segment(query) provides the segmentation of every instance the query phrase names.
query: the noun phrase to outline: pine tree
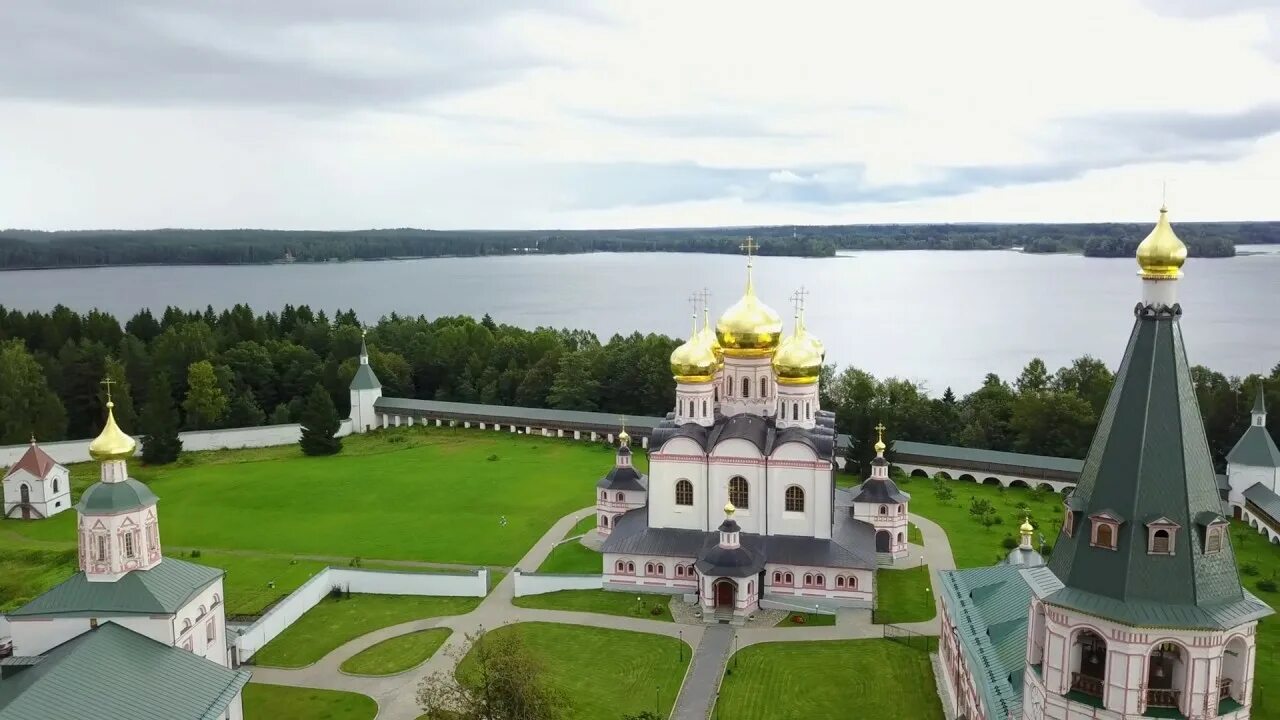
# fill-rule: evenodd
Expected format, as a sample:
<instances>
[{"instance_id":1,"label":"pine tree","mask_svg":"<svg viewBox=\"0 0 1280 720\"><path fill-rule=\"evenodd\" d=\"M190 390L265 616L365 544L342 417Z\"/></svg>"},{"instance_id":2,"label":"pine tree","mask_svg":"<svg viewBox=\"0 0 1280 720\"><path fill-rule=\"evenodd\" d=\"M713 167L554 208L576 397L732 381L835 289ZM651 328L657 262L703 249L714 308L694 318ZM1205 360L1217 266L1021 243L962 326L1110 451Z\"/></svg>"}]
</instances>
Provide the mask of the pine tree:
<instances>
[{"instance_id":1,"label":"pine tree","mask_svg":"<svg viewBox=\"0 0 1280 720\"><path fill-rule=\"evenodd\" d=\"M236 395L227 412L227 426L232 427L252 427L262 425L266 418L264 413L257 403L253 391L247 388Z\"/></svg>"},{"instance_id":2,"label":"pine tree","mask_svg":"<svg viewBox=\"0 0 1280 720\"><path fill-rule=\"evenodd\" d=\"M177 459L182 449L182 441L179 436L179 415L173 401L168 378L163 372L154 376L148 389L148 398L139 421L139 428L144 437L143 442L142 457L145 463L155 465L171 463Z\"/></svg>"},{"instance_id":3,"label":"pine tree","mask_svg":"<svg viewBox=\"0 0 1280 720\"><path fill-rule=\"evenodd\" d=\"M335 436L341 424L333 400L320 384L316 384L307 398L300 416L302 427L301 437L299 443L305 455L329 455L339 453L342 448L342 440Z\"/></svg>"}]
</instances>

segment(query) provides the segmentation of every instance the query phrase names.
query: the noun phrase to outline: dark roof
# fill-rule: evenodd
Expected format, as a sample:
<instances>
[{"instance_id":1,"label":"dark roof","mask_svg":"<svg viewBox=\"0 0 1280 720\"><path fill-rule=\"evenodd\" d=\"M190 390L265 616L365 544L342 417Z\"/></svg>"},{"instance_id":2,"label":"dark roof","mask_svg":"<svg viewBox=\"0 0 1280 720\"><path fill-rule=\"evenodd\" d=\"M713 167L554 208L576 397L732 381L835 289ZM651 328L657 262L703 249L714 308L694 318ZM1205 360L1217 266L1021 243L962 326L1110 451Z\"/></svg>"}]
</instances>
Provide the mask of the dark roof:
<instances>
[{"instance_id":1,"label":"dark roof","mask_svg":"<svg viewBox=\"0 0 1280 720\"><path fill-rule=\"evenodd\" d=\"M76 510L84 514L117 513L132 511L155 504L158 500L146 485L130 477L121 482L98 482L88 488L81 496L75 506Z\"/></svg>"},{"instance_id":2,"label":"dark roof","mask_svg":"<svg viewBox=\"0 0 1280 720\"><path fill-rule=\"evenodd\" d=\"M810 429L793 427L777 430L775 419L744 413L735 415L717 417L712 426L708 428L692 423L677 425L669 418L656 428L651 437L651 446L660 447L672 438L685 437L694 440L706 452L713 450L719 443L731 439L743 439L751 443L764 455L772 454L774 449L786 443L801 443L812 449L819 458L829 459L833 456L835 445L835 435L831 426L819 424Z\"/></svg>"},{"instance_id":3,"label":"dark roof","mask_svg":"<svg viewBox=\"0 0 1280 720\"><path fill-rule=\"evenodd\" d=\"M24 470L37 478L44 479L58 463L33 441L29 448L17 462L9 468L6 477L12 475L18 470Z\"/></svg>"},{"instance_id":4,"label":"dark roof","mask_svg":"<svg viewBox=\"0 0 1280 720\"><path fill-rule=\"evenodd\" d=\"M88 717L103 720L214 720L220 717L251 677L249 672L229 669L187 651L164 644L108 621L45 653L42 661L0 682L0 720L81 720Z\"/></svg>"},{"instance_id":5,"label":"dark roof","mask_svg":"<svg viewBox=\"0 0 1280 720\"><path fill-rule=\"evenodd\" d=\"M199 592L224 575L224 570L166 557L156 566L148 570L131 571L114 582L89 582L83 572L79 572L17 610L7 613L11 617L28 617L58 615L81 616L104 614L133 615L174 614Z\"/></svg>"},{"instance_id":6,"label":"dark roof","mask_svg":"<svg viewBox=\"0 0 1280 720\"><path fill-rule=\"evenodd\" d=\"M502 424L543 426L544 424L607 433L618 429L621 421L633 436L648 435L664 418L594 412L574 411L414 399L381 397L375 401L375 410L392 414L407 414L424 417L480 422L496 422Z\"/></svg>"},{"instance_id":7,"label":"dark roof","mask_svg":"<svg viewBox=\"0 0 1280 720\"><path fill-rule=\"evenodd\" d=\"M367 364L362 363L357 366L356 371L350 384L350 390L361 390L380 389L382 386L371 366Z\"/></svg>"},{"instance_id":8,"label":"dark roof","mask_svg":"<svg viewBox=\"0 0 1280 720\"><path fill-rule=\"evenodd\" d=\"M1045 561L1042 555L1037 551L1031 548L1023 548L1019 546L1010 551L1006 557L1004 564L1022 567L1036 567L1045 565Z\"/></svg>"},{"instance_id":9,"label":"dark roof","mask_svg":"<svg viewBox=\"0 0 1280 720\"><path fill-rule=\"evenodd\" d=\"M1264 513L1268 514L1273 522L1280 522L1280 496L1259 481L1242 492L1243 497Z\"/></svg>"},{"instance_id":10,"label":"dark roof","mask_svg":"<svg viewBox=\"0 0 1280 720\"><path fill-rule=\"evenodd\" d=\"M1038 473L1054 477L1077 476L1083 467L1083 461L1076 459L979 449L900 440L895 440L892 445L895 462L920 461L924 464L938 464L937 461L946 461L951 464L971 466L975 469L1012 470L1034 475Z\"/></svg>"},{"instance_id":11,"label":"dark roof","mask_svg":"<svg viewBox=\"0 0 1280 720\"><path fill-rule=\"evenodd\" d=\"M1280 467L1280 452L1265 426L1251 425L1227 455L1227 460L1234 464L1273 468Z\"/></svg>"},{"instance_id":12,"label":"dark roof","mask_svg":"<svg viewBox=\"0 0 1280 720\"><path fill-rule=\"evenodd\" d=\"M647 490L646 476L642 475L632 466L615 466L602 479L597 482L597 488L610 490L633 491L643 491Z\"/></svg>"},{"instance_id":13,"label":"dark roof","mask_svg":"<svg viewBox=\"0 0 1280 720\"><path fill-rule=\"evenodd\" d=\"M734 548L725 548L717 543L703 548L698 555L695 566L700 574L708 576L746 577L754 575L763 569L766 561L760 542L754 542L749 545L744 544ZM726 523L733 523L731 519ZM732 527L737 527L735 522Z\"/></svg>"},{"instance_id":14,"label":"dark roof","mask_svg":"<svg viewBox=\"0 0 1280 720\"><path fill-rule=\"evenodd\" d=\"M877 566L874 548L874 530L870 525L847 518L845 513L838 513L831 540L799 536L772 535L764 536L752 533L740 533L741 546L762 553L765 562L771 563L861 569L873 569ZM719 533L684 529L648 527L645 509L640 508L626 513L619 519L610 535L605 540L602 551L608 553L698 558L704 550L719 544Z\"/></svg>"},{"instance_id":15,"label":"dark roof","mask_svg":"<svg viewBox=\"0 0 1280 720\"><path fill-rule=\"evenodd\" d=\"M1059 534L1048 566L1066 586L1047 601L1093 614L1125 612L1125 621L1137 620L1127 609L1142 608L1141 624L1168 627L1198 627L1218 610L1247 603L1229 541L1217 554L1204 554L1202 534L1189 530L1173 555L1152 555L1147 552L1147 529L1141 519L1164 516L1189 529L1199 513L1221 511L1218 486L1184 348L1179 321L1180 309L1138 307L1131 336L1071 501L1083 512L1075 535ZM1087 517L1102 512L1124 519L1117 534L1117 550L1091 546Z\"/></svg>"},{"instance_id":16,"label":"dark roof","mask_svg":"<svg viewBox=\"0 0 1280 720\"><path fill-rule=\"evenodd\" d=\"M869 478L855 488L851 489L851 502L878 504L876 503L905 503L909 501L910 495L900 490L891 478L886 480L874 478Z\"/></svg>"},{"instance_id":17,"label":"dark roof","mask_svg":"<svg viewBox=\"0 0 1280 720\"><path fill-rule=\"evenodd\" d=\"M966 664L990 718L1021 717L1022 685L1027 636L1027 623L1031 592L1018 567L1007 565L938 572L949 615L966 658Z\"/></svg>"}]
</instances>

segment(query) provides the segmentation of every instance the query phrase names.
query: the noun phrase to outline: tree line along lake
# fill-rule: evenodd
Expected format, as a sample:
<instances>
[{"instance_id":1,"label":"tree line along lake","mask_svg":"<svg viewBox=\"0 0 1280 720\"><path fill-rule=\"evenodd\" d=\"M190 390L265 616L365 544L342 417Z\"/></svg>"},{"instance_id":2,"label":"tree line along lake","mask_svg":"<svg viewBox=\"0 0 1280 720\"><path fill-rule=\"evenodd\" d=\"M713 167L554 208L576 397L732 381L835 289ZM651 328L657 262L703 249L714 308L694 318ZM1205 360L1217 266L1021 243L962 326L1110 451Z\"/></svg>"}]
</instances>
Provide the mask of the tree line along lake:
<instances>
[{"instance_id":1,"label":"tree line along lake","mask_svg":"<svg viewBox=\"0 0 1280 720\"><path fill-rule=\"evenodd\" d=\"M710 290L712 321L743 293L746 266L742 256L684 253L593 253L589 254L443 258L365 262L214 266L146 266L0 272L0 306L46 312L59 303L79 311L100 308L124 321L141 308L220 309L244 302L259 312L304 304L328 311L353 308L365 323L384 315L491 315L496 321L526 327L546 326L590 330L605 340L614 333L657 332L681 338L689 333L692 292ZM832 258L761 257L756 259L756 291L791 324L791 293L803 286L808 292L806 326L826 343L828 363L857 366L879 377L895 376L922 382L933 395L949 385L959 392L975 389L989 371L1011 380L1030 358L1041 357L1052 370L1083 354L1092 354L1114 369L1127 339L1140 289L1133 260L1004 251L922 251L845 251ZM1232 376L1267 372L1280 361L1280 246L1240 246L1234 258L1188 260L1180 289L1190 361Z\"/></svg>"}]
</instances>

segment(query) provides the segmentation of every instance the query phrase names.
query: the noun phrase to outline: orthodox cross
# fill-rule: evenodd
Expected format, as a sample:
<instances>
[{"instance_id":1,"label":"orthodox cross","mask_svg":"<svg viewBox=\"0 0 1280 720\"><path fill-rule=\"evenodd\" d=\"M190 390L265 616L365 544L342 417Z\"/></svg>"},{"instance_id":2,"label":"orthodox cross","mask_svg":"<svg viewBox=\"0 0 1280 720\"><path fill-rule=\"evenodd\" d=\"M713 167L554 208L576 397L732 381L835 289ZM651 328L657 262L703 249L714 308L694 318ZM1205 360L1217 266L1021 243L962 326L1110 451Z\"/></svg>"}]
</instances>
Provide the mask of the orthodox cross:
<instances>
[{"instance_id":1,"label":"orthodox cross","mask_svg":"<svg viewBox=\"0 0 1280 720\"><path fill-rule=\"evenodd\" d=\"M111 385L116 383L117 381L112 380L109 376L99 383L106 387L106 394L107 402L110 403L112 402Z\"/></svg>"},{"instance_id":2,"label":"orthodox cross","mask_svg":"<svg viewBox=\"0 0 1280 720\"><path fill-rule=\"evenodd\" d=\"M886 428L882 423L878 423L873 429L877 430L878 438L878 442L883 442L883 432Z\"/></svg>"},{"instance_id":3,"label":"orthodox cross","mask_svg":"<svg viewBox=\"0 0 1280 720\"><path fill-rule=\"evenodd\" d=\"M698 294L700 298L704 312L708 309L709 303L709 299L711 295L709 289L704 287Z\"/></svg>"},{"instance_id":4,"label":"orthodox cross","mask_svg":"<svg viewBox=\"0 0 1280 720\"><path fill-rule=\"evenodd\" d=\"M752 237L748 236L745 241L740 247L740 249L745 251L749 259L750 259L754 251L758 249L759 245L755 243Z\"/></svg>"}]
</instances>

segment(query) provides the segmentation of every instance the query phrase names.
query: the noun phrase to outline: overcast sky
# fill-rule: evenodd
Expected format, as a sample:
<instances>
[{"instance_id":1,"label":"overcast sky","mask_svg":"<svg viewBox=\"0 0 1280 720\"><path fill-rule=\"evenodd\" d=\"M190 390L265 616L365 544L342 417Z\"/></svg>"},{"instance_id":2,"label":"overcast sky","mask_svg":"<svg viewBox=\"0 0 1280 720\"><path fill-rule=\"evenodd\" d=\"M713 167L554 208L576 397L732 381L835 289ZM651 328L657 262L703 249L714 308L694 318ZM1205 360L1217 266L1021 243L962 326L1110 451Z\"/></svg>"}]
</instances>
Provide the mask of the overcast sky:
<instances>
[{"instance_id":1,"label":"overcast sky","mask_svg":"<svg viewBox=\"0 0 1280 720\"><path fill-rule=\"evenodd\" d=\"M1140 0L872 2L732 1L589 3L573 0L42 0L6 3L0 24L0 227L45 228L253 227L339 229L410 226L440 228L552 228L897 222L1153 220L1165 181L1174 219L1280 219L1280 0Z\"/></svg>"}]
</instances>

